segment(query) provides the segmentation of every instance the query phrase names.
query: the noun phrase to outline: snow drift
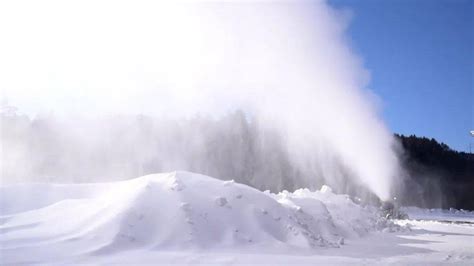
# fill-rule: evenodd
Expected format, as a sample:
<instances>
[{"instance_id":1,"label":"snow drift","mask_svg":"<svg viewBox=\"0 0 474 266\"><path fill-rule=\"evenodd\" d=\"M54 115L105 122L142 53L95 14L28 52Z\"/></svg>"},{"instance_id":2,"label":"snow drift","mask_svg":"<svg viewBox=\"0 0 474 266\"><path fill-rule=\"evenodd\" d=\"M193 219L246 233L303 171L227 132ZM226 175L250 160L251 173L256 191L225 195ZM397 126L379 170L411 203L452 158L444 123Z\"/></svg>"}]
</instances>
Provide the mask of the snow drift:
<instances>
[{"instance_id":1,"label":"snow drift","mask_svg":"<svg viewBox=\"0 0 474 266\"><path fill-rule=\"evenodd\" d=\"M276 195L230 181L222 181L202 175L185 172L148 175L131 180L112 183L76 185L50 185L36 184L5 186L0 188L0 250L5 263L57 261L73 257L108 255L129 250L140 249L152 252L167 250L223 250L240 249L279 250L287 252L299 250L305 252L320 248L339 247L344 244L344 238L357 237L386 226L388 222L380 219L374 210L362 207L352 202L348 196L333 194L330 188L325 186L319 191L299 190L293 193L285 192ZM25 260L24 253L32 254Z\"/></svg>"}]
</instances>

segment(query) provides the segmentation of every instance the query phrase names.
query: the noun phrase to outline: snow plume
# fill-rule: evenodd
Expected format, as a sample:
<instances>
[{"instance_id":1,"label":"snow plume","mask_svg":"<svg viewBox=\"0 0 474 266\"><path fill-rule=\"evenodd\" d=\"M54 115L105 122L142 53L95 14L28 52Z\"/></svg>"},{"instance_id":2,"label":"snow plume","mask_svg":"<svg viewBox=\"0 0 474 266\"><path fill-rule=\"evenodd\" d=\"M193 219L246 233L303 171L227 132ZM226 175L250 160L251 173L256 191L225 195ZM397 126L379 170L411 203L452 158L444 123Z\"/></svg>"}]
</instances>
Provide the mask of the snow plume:
<instances>
[{"instance_id":1,"label":"snow plume","mask_svg":"<svg viewBox=\"0 0 474 266\"><path fill-rule=\"evenodd\" d=\"M244 110L247 121L258 121L261 132L273 132L292 165L303 178L298 185L310 186L319 180L343 191L347 175L356 183L367 188L383 200L388 199L399 169L392 136L378 116L374 97L367 89L369 75L350 48L345 36L350 14L330 7L326 1L184 1L28 1L10 1L0 6L0 32L3 37L0 46L0 87L10 102L29 114L52 111L60 116L75 115L90 117L107 114L141 114L167 117L173 119L201 114L219 117L231 110ZM91 136L82 136L97 132L82 125L76 120L61 131L76 131L79 127L84 134L74 134L83 142L70 143L70 147L89 149L85 154L97 154L93 147L85 147L82 143L91 143ZM206 164L206 158L189 156L180 166L184 169L197 164ZM248 178L259 184L272 183L272 176L251 174ZM131 128L107 134L119 134L125 138L137 130ZM210 138L204 129L189 136ZM142 143L128 148L135 150L147 145ZM2 164L8 159L8 149L2 156ZM164 164L167 159L164 155L160 163Z\"/></svg>"}]
</instances>

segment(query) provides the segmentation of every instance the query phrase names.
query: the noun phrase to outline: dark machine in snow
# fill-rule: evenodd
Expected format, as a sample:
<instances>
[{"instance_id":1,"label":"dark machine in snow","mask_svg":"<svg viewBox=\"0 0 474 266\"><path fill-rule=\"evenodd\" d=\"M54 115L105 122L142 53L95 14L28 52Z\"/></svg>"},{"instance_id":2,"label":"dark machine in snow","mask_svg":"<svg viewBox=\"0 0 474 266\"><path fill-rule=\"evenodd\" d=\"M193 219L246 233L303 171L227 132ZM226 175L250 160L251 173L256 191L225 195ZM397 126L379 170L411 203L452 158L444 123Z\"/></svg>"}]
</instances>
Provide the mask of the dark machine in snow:
<instances>
[{"instance_id":1,"label":"dark machine in snow","mask_svg":"<svg viewBox=\"0 0 474 266\"><path fill-rule=\"evenodd\" d=\"M400 210L399 206L396 201L395 197L393 201L386 201L382 202L380 209L382 213L383 217L387 218L388 219L408 219L408 215Z\"/></svg>"}]
</instances>

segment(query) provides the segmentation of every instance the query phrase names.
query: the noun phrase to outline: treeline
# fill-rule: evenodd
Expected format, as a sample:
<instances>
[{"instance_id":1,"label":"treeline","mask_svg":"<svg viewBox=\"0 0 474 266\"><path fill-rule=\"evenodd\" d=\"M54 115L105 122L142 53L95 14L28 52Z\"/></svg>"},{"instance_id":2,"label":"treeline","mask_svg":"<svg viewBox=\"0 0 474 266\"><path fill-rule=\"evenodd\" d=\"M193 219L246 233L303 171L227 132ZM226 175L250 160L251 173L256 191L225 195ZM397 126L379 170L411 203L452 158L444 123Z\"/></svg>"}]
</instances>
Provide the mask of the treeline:
<instances>
[{"instance_id":1,"label":"treeline","mask_svg":"<svg viewBox=\"0 0 474 266\"><path fill-rule=\"evenodd\" d=\"M474 154L470 153L460 152L453 150L443 143L438 142L432 138L419 137L412 135L410 136L396 135L404 150L402 157L402 162L410 177L406 182L405 187L405 195L402 197L405 205L417 205L423 207L436 207L465 209L474 210Z\"/></svg>"},{"instance_id":2,"label":"treeline","mask_svg":"<svg viewBox=\"0 0 474 266\"><path fill-rule=\"evenodd\" d=\"M4 183L30 182L91 182L126 179L152 173L179 170L188 170L224 179L233 179L260 189L278 191L284 189L291 190L305 185L318 186L323 184L322 180L310 184L303 182L302 176L308 173L303 169L296 169L290 162L289 156L279 136L275 132L261 127L257 121L251 121L242 111L235 111L218 118L212 118L198 115L188 119L170 119L141 115L118 115L89 119L62 119L52 114L42 115L31 118L18 112L15 108L4 106L1 113L2 169L2 178Z\"/></svg>"},{"instance_id":3,"label":"treeline","mask_svg":"<svg viewBox=\"0 0 474 266\"><path fill-rule=\"evenodd\" d=\"M318 158L321 154L316 153L312 156L297 158L290 151L284 136L279 135L278 131L266 127L243 112L238 110L215 118L197 115L186 119L169 119L144 115L117 115L87 119L68 117L64 119L53 114L39 115L32 118L22 114L13 107L4 105L0 113L2 150L2 183L33 182L96 182L126 179L152 173L180 170L187 170L227 180L231 179L254 187L258 189L276 191L287 190L291 191L303 187L318 189L324 184L329 184L337 193L345 193L369 200L375 198L372 194L355 180L357 180L336 157L326 153L323 164ZM309 157L313 161L303 161Z\"/></svg>"},{"instance_id":4,"label":"treeline","mask_svg":"<svg viewBox=\"0 0 474 266\"><path fill-rule=\"evenodd\" d=\"M357 178L345 165L330 154L315 154L311 161L297 161L294 154L290 154L283 137L277 131L267 128L241 111L236 111L214 118L199 115L186 119L169 119L143 115L118 115L88 119L77 117L60 118L53 114L39 115L32 118L22 114L12 106L2 105L0 111L1 139L1 183L34 182L96 182L126 179L152 173L179 170L188 170L227 180L232 179L259 189L276 191L297 189L303 187L318 189L324 184L328 184L338 193L345 193L373 202L375 196L357 182ZM397 195L404 205L415 205L423 207L436 207L474 209L474 186L473 179L474 155L453 151L446 145L432 139L395 135L405 150L400 159L407 171L402 192L398 191Z\"/></svg>"}]
</instances>

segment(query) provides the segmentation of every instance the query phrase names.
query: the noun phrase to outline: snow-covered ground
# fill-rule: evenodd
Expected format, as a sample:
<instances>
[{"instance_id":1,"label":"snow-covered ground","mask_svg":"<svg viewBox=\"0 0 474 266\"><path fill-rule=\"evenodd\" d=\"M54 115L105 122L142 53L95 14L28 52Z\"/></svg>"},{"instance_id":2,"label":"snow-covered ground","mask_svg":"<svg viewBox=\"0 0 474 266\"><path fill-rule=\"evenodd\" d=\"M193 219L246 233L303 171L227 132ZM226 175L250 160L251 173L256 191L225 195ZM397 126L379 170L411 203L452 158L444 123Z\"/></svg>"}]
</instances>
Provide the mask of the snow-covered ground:
<instances>
[{"instance_id":1,"label":"snow-covered ground","mask_svg":"<svg viewBox=\"0 0 474 266\"><path fill-rule=\"evenodd\" d=\"M405 207L401 210L409 215L410 219L419 220L426 220L431 221L429 220L439 221L459 223L474 223L474 211L470 211L453 209L445 210L447 209L424 209L416 207Z\"/></svg>"},{"instance_id":2,"label":"snow-covered ground","mask_svg":"<svg viewBox=\"0 0 474 266\"><path fill-rule=\"evenodd\" d=\"M423 220L404 220L392 222L381 218L376 209L355 204L346 195L336 195L326 186L315 192L304 189L276 194L262 192L244 185L186 172L175 172L145 176L131 180L112 183L73 185L30 184L0 187L0 264L34 263L59 264L79 263L98 264L212 264L216 265L255 264L263 265L328 264L426 264L448 263L472 265L474 261L474 228L472 223L451 223L428 220L429 214L434 212L411 208L405 210L410 214L424 214ZM472 221L473 213L464 212L457 220ZM453 210L452 217L457 215Z\"/></svg>"}]
</instances>

